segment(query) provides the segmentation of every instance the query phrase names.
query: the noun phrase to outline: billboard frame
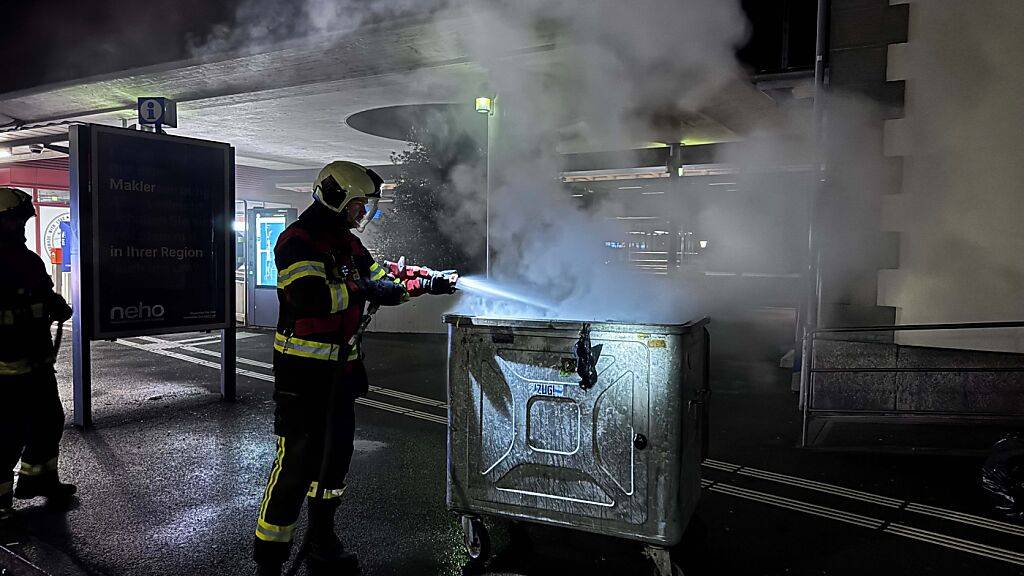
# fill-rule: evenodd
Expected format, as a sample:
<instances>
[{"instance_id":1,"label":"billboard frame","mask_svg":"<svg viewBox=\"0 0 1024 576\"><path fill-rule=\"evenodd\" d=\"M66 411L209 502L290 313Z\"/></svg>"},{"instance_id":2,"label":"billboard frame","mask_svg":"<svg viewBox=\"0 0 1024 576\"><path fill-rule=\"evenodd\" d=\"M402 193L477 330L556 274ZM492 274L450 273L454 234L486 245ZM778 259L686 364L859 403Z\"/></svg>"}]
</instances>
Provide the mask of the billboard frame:
<instances>
[{"instance_id":1,"label":"billboard frame","mask_svg":"<svg viewBox=\"0 0 1024 576\"><path fill-rule=\"evenodd\" d=\"M113 340L124 337L221 330L221 395L226 400L234 400L236 395L235 360L235 303L234 282L235 240L233 227L235 196L234 168L235 164L234 148L230 144L94 124L72 125L69 130L70 152L71 255L72 269L72 310L74 424L83 427L91 425L91 340ZM95 153L98 137L102 133L129 133L133 137L217 148L223 148L225 156L225 192L221 234L224 242L224 266L223 321L185 326L165 326L158 328L99 332L99 294L100 276L96 267L98 259L98 160Z\"/></svg>"}]
</instances>

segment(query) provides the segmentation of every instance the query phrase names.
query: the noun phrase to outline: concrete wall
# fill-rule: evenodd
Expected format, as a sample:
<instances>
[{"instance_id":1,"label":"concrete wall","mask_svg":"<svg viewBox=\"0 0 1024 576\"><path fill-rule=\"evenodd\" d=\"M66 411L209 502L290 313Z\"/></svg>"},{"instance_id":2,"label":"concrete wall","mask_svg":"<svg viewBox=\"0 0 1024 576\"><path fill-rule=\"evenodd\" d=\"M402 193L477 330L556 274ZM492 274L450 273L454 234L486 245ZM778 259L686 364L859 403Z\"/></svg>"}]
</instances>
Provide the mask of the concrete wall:
<instances>
[{"instance_id":1,"label":"concrete wall","mask_svg":"<svg viewBox=\"0 0 1024 576\"><path fill-rule=\"evenodd\" d=\"M428 296L420 297L397 307L382 307L374 317L368 329L372 332L407 333L428 333L442 334L447 333L447 326L442 323L441 316L455 307L458 296Z\"/></svg>"},{"instance_id":2,"label":"concrete wall","mask_svg":"<svg viewBox=\"0 0 1024 576\"><path fill-rule=\"evenodd\" d=\"M888 80L906 80L904 118L887 121L884 147L889 157L903 157L902 192L883 198L883 228L899 232L899 269L879 271L878 304L896 307L898 323L1024 320L1024 146L1021 131L1024 126L1024 45L1019 32L1024 29L1024 3L1019 0L918 0L911 2L908 42L891 46L888 55ZM992 332L905 333L898 336L898 343L995 351L1024 352L1024 330L1003 330Z\"/></svg>"}]
</instances>

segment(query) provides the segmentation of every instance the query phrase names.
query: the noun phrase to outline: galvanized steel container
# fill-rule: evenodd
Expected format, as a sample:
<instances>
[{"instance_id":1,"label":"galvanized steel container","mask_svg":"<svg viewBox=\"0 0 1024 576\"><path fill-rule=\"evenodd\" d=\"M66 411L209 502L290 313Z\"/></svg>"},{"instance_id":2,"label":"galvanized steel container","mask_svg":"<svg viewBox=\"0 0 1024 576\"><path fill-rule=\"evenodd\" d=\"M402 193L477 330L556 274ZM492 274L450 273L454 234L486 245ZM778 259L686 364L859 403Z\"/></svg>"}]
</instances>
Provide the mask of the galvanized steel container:
<instances>
[{"instance_id":1,"label":"galvanized steel container","mask_svg":"<svg viewBox=\"0 0 1024 576\"><path fill-rule=\"evenodd\" d=\"M450 510L472 517L489 515L572 528L631 539L666 548L678 543L700 495L700 462L706 439L706 398L708 387L708 319L682 324L651 324L497 319L448 314L448 386L449 418L447 503ZM596 381L585 387L586 361L596 368ZM583 329L589 329L589 348L580 340Z\"/></svg>"}]
</instances>

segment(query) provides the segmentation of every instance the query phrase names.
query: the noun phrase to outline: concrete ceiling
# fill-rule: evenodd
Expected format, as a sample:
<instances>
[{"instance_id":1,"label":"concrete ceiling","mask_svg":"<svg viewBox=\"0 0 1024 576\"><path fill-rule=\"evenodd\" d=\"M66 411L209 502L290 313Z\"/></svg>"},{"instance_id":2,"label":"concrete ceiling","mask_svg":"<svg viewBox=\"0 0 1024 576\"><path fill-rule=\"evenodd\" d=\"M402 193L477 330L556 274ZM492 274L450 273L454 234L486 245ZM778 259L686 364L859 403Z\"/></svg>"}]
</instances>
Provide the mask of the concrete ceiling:
<instances>
[{"instance_id":1,"label":"concrete ceiling","mask_svg":"<svg viewBox=\"0 0 1024 576\"><path fill-rule=\"evenodd\" d=\"M135 123L138 96L164 96L178 101L178 129L167 129L168 133L233 143L239 164L275 169L292 169L318 166L332 159L345 158L372 165L387 164L391 152L405 148L404 142L359 131L346 124L348 116L380 107L441 103L464 103L468 108L486 77L460 46L457 32L469 22L460 17L431 21L406 20L364 27L340 37L316 37L248 54L212 56L0 95L0 117L11 117L13 126L0 127L0 142L24 139L40 132L33 127L52 122L90 122L120 126ZM773 101L750 84L742 81L729 86L717 100L699 115L702 131L722 140L734 139L747 126L773 112ZM553 46L539 44L516 49L517 58L542 60L552 56Z\"/></svg>"},{"instance_id":2,"label":"concrete ceiling","mask_svg":"<svg viewBox=\"0 0 1024 576\"><path fill-rule=\"evenodd\" d=\"M319 37L295 42L260 53L177 62L117 74L0 95L0 114L10 118L23 130L0 131L0 141L27 138L26 127L57 121L76 121L118 125L134 122L137 97L162 95L178 102L179 129L166 129L169 133L231 142L236 146L239 163L280 169L312 166L340 156L371 164L387 163L390 152L404 145L400 142L363 133L344 124L350 114L385 105L459 101L472 95L471 87L479 85L482 74L458 46L456 32L465 22L454 19L429 21L398 21L387 26L371 25L337 38Z\"/></svg>"}]
</instances>

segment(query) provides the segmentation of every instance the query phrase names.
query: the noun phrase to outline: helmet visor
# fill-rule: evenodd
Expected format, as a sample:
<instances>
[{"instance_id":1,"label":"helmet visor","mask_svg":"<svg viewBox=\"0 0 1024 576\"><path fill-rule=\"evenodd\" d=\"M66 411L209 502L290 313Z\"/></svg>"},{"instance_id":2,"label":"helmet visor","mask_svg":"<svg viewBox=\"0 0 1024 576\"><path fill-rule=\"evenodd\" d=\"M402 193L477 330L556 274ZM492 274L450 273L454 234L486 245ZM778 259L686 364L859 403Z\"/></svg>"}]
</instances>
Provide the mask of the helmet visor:
<instances>
[{"instance_id":1,"label":"helmet visor","mask_svg":"<svg viewBox=\"0 0 1024 576\"><path fill-rule=\"evenodd\" d=\"M357 223L357 228L360 232L364 231L371 221L375 219L378 215L378 208L379 198L373 197L366 198L365 211L363 215Z\"/></svg>"}]
</instances>

